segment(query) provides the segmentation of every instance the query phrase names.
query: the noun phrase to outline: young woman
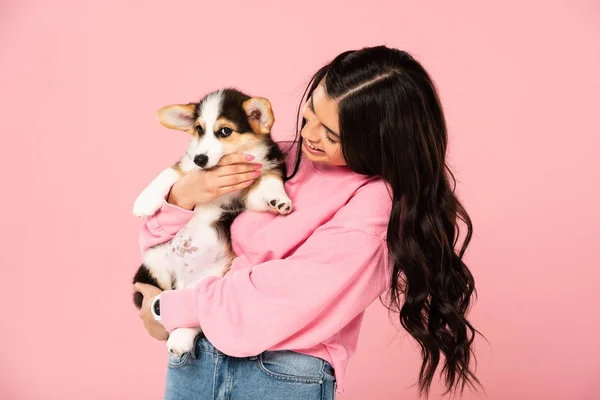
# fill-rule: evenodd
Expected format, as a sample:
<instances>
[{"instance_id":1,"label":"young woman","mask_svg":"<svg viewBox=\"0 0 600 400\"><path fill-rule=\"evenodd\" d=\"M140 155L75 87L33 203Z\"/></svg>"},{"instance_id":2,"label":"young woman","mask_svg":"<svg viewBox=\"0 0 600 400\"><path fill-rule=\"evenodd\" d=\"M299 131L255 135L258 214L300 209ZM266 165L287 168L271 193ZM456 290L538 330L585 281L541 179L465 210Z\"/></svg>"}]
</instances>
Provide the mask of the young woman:
<instances>
[{"instance_id":1,"label":"young woman","mask_svg":"<svg viewBox=\"0 0 600 400\"><path fill-rule=\"evenodd\" d=\"M423 359L419 379L420 390L427 394L442 354L444 381L449 392L479 384L470 367L475 330L466 318L474 290L474 279L462 259L472 231L470 219L454 193L454 179L446 164L447 134L443 111L433 83L424 68L406 52L381 46L342 53L314 75L303 98L301 132L288 158L291 172L285 187L294 204L294 212L286 216L244 212L232 223L232 242L237 258L224 278L206 278L194 289L164 291L151 286L135 285L145 298L140 314L151 336L164 340L174 328L201 326L204 332L192 352L181 355L170 354L165 399L331 399L344 390L346 365L355 351L363 314L372 302L386 292L391 310L398 311L401 324L421 346ZM242 155L229 155L212 171L192 171L174 185L161 209L147 221L140 234L141 249L172 239L191 217L193 206L249 184L256 168ZM459 236L459 221L466 223L467 233L462 245L455 251ZM161 323L156 320L149 308L159 300Z\"/></svg>"}]
</instances>

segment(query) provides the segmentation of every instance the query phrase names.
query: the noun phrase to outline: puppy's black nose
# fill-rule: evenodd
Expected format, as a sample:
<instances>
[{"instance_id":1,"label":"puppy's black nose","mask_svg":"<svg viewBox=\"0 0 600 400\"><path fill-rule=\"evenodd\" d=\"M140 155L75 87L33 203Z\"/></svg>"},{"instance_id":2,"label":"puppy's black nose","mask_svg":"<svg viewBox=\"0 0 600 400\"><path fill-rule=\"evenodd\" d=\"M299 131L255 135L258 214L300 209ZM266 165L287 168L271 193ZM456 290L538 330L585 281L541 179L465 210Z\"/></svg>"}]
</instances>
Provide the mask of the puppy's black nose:
<instances>
[{"instance_id":1,"label":"puppy's black nose","mask_svg":"<svg viewBox=\"0 0 600 400\"><path fill-rule=\"evenodd\" d=\"M199 154L201 155L196 155L193 160L196 165L201 168L205 167L208 162L208 156L204 154Z\"/></svg>"}]
</instances>

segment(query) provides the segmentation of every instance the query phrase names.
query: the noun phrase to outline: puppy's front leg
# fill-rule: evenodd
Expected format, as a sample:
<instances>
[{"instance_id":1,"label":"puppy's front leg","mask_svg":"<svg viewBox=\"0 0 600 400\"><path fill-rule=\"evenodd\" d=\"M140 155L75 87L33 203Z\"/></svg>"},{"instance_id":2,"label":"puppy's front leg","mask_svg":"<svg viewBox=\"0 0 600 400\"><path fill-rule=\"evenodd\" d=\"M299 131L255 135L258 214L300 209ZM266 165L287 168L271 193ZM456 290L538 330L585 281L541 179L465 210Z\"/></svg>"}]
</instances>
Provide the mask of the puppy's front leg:
<instances>
[{"instance_id":1,"label":"puppy's front leg","mask_svg":"<svg viewBox=\"0 0 600 400\"><path fill-rule=\"evenodd\" d=\"M287 195L285 191L283 182L280 177L273 175L264 175L257 186L251 190L248 195L246 205L249 210L258 211L270 211L274 213L283 215L288 214L292 211L292 202Z\"/></svg>"},{"instance_id":2,"label":"puppy's front leg","mask_svg":"<svg viewBox=\"0 0 600 400\"><path fill-rule=\"evenodd\" d=\"M165 195L171 186L180 179L183 173L178 167L174 166L166 169L159 174L142 192L135 201L133 209L133 215L137 217L144 217L153 215L161 206Z\"/></svg>"}]
</instances>

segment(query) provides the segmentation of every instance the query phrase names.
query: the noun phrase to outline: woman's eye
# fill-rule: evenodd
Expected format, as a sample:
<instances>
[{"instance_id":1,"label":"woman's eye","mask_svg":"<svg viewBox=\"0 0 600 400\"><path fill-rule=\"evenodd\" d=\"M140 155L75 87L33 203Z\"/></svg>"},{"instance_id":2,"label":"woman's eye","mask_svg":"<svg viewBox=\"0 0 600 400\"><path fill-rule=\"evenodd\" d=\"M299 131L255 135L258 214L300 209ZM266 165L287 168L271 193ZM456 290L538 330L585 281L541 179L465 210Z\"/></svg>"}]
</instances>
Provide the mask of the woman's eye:
<instances>
[{"instance_id":1,"label":"woman's eye","mask_svg":"<svg viewBox=\"0 0 600 400\"><path fill-rule=\"evenodd\" d=\"M232 130L231 128L226 127L219 129L219 135L223 137L226 137L231 135L233 131Z\"/></svg>"},{"instance_id":2,"label":"woman's eye","mask_svg":"<svg viewBox=\"0 0 600 400\"><path fill-rule=\"evenodd\" d=\"M196 130L198 134L202 134L203 133L203 129L199 124L197 127L196 125Z\"/></svg>"},{"instance_id":3,"label":"woman's eye","mask_svg":"<svg viewBox=\"0 0 600 400\"><path fill-rule=\"evenodd\" d=\"M330 143L335 144L338 142L333 139L327 134L325 135L326 141L327 139Z\"/></svg>"}]
</instances>

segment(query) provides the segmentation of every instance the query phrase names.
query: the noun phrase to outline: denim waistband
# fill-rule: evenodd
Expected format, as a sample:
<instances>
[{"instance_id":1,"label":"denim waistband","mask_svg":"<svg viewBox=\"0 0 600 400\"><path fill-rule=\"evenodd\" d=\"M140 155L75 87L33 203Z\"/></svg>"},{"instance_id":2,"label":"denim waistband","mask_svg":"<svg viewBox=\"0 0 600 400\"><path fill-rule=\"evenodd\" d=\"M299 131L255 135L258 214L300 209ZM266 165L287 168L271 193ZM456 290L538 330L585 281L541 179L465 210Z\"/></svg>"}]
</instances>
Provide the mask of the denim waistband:
<instances>
[{"instance_id":1,"label":"denim waistband","mask_svg":"<svg viewBox=\"0 0 600 400\"><path fill-rule=\"evenodd\" d=\"M330 363L321 358L297 352L284 350L282 351L266 351L260 354L270 353L277 353L277 356L280 362L286 362L293 363L300 358L304 358L307 360L314 360L315 363L321 363L323 372L328 374L334 376L334 369ZM196 340L196 350L205 351L224 356L231 357L214 347L206 337L201 333ZM247 359L256 360L260 355L245 357Z\"/></svg>"}]
</instances>

